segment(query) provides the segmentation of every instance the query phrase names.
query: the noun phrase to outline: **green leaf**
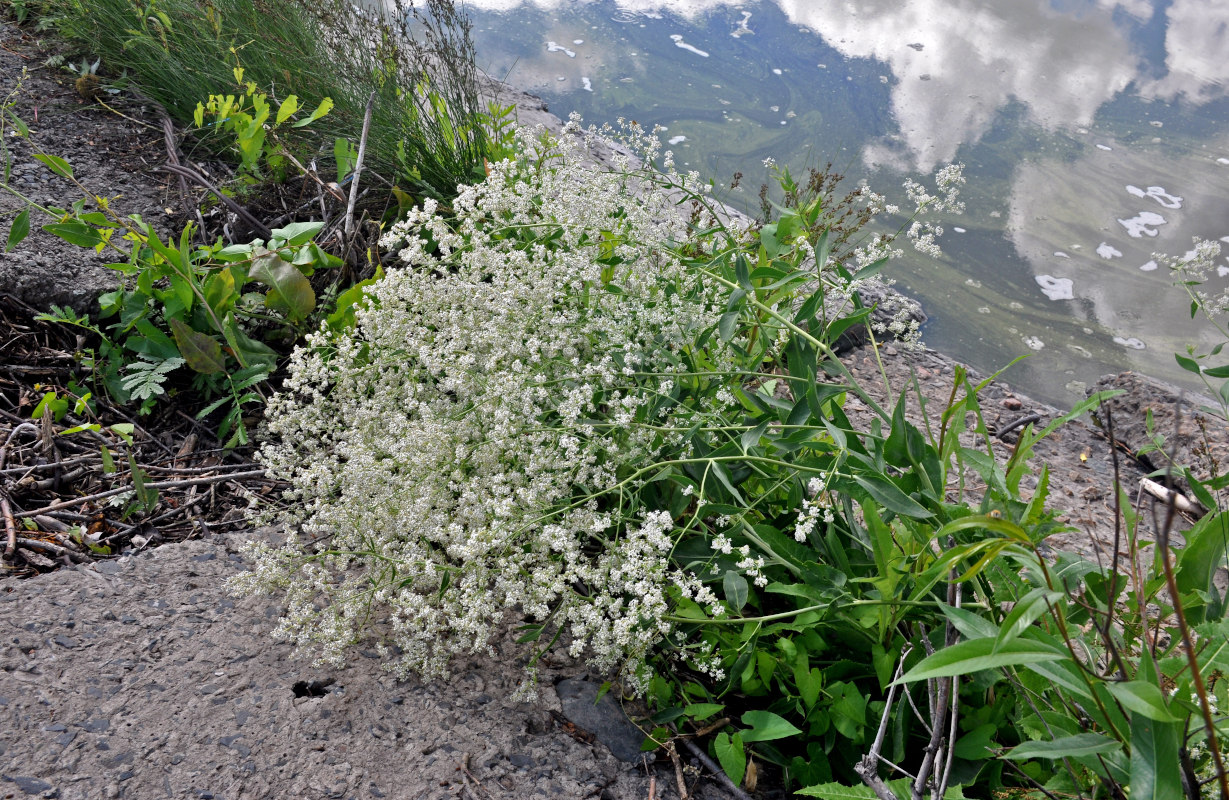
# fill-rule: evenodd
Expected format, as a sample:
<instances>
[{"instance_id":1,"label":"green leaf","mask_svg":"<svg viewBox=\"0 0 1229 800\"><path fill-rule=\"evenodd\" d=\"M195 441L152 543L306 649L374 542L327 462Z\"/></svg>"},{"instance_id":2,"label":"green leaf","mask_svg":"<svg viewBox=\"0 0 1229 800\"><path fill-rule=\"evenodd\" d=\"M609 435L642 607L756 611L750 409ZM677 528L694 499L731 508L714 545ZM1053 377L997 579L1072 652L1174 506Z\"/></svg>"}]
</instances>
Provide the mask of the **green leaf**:
<instances>
[{"instance_id":1,"label":"green leaf","mask_svg":"<svg viewBox=\"0 0 1229 800\"><path fill-rule=\"evenodd\" d=\"M1201 371L1199 364L1194 359L1175 353L1175 358L1178 364L1183 369L1198 375Z\"/></svg>"},{"instance_id":2,"label":"green leaf","mask_svg":"<svg viewBox=\"0 0 1229 800\"><path fill-rule=\"evenodd\" d=\"M1150 682L1149 681L1112 682L1107 684L1108 690L1122 706L1137 716L1161 722L1176 722L1180 719L1170 711L1159 686Z\"/></svg>"},{"instance_id":3,"label":"green leaf","mask_svg":"<svg viewBox=\"0 0 1229 800\"><path fill-rule=\"evenodd\" d=\"M1212 588L1214 575L1224 562L1229 533L1229 513L1219 511L1207 514L1190 530L1182 534L1187 544L1178 554L1175 573L1176 583L1181 594L1197 590L1208 592Z\"/></svg>"},{"instance_id":4,"label":"green leaf","mask_svg":"<svg viewBox=\"0 0 1229 800\"><path fill-rule=\"evenodd\" d=\"M295 222L280 228L271 230L273 237L284 240L284 246L297 247L305 244L313 239L325 225L322 221L308 222Z\"/></svg>"},{"instance_id":5,"label":"green leaf","mask_svg":"<svg viewBox=\"0 0 1229 800\"><path fill-rule=\"evenodd\" d=\"M745 453L758 444L761 438L767 430L769 423L767 420L744 432L740 438L740 442L743 452Z\"/></svg>"},{"instance_id":6,"label":"green leaf","mask_svg":"<svg viewBox=\"0 0 1229 800\"><path fill-rule=\"evenodd\" d=\"M80 222L65 222L44 225L42 229L47 232L75 245L85 247L95 247L104 241L95 228Z\"/></svg>"},{"instance_id":7,"label":"green leaf","mask_svg":"<svg viewBox=\"0 0 1229 800\"><path fill-rule=\"evenodd\" d=\"M276 252L263 248L255 248L250 277L270 288L265 301L269 307L281 311L295 321L300 321L306 318L315 307L316 301L315 293L306 277L292 264L282 259Z\"/></svg>"},{"instance_id":8,"label":"green leaf","mask_svg":"<svg viewBox=\"0 0 1229 800\"><path fill-rule=\"evenodd\" d=\"M33 157L47 166L55 174L68 179L74 179L73 171L69 163L64 159L53 155L45 154L34 154Z\"/></svg>"},{"instance_id":9,"label":"green leaf","mask_svg":"<svg viewBox=\"0 0 1229 800\"><path fill-rule=\"evenodd\" d=\"M1018 601L1001 625L994 647L995 653L1006 643L1014 640L1027 630L1040 617L1048 612L1051 604L1065 597L1061 592L1050 591L1040 588L1031 591Z\"/></svg>"},{"instance_id":10,"label":"green leaf","mask_svg":"<svg viewBox=\"0 0 1229 800\"><path fill-rule=\"evenodd\" d=\"M697 721L706 719L722 711L725 706L721 704L707 703L698 703L689 705L684 708L684 714Z\"/></svg>"},{"instance_id":11,"label":"green leaf","mask_svg":"<svg viewBox=\"0 0 1229 800\"><path fill-rule=\"evenodd\" d=\"M293 124L294 128L303 127L326 115L332 109L334 104L331 98L326 97L320 103L316 110L308 117Z\"/></svg>"},{"instance_id":12,"label":"green leaf","mask_svg":"<svg viewBox=\"0 0 1229 800\"><path fill-rule=\"evenodd\" d=\"M1083 733L1077 735L1062 737L1049 741L1037 741L1020 744L1004 755L1011 760L1028 760L1037 758L1050 759L1074 758L1110 752L1121 748L1122 743L1098 733Z\"/></svg>"},{"instance_id":13,"label":"green leaf","mask_svg":"<svg viewBox=\"0 0 1229 800\"><path fill-rule=\"evenodd\" d=\"M1216 367L1206 368L1203 370L1203 374L1209 377L1218 378L1229 378L1229 364Z\"/></svg>"},{"instance_id":14,"label":"green leaf","mask_svg":"<svg viewBox=\"0 0 1229 800\"><path fill-rule=\"evenodd\" d=\"M726 601L734 612L739 612L745 605L748 598L749 588L748 583L742 575L733 570L727 570L724 576L723 585Z\"/></svg>"},{"instance_id":15,"label":"green leaf","mask_svg":"<svg viewBox=\"0 0 1229 800\"><path fill-rule=\"evenodd\" d=\"M283 101L279 108L276 118L276 124L279 125L292 115L293 115L298 108L298 99L296 95L291 94Z\"/></svg>"},{"instance_id":16,"label":"green leaf","mask_svg":"<svg viewBox=\"0 0 1229 800\"><path fill-rule=\"evenodd\" d=\"M926 679L968 674L984 670L1042 662L1061 660L1069 655L1062 651L1040 643L1024 639L1016 639L1004 644L996 650L995 641L988 638L978 638L945 648L924 659L903 675L896 683L908 683Z\"/></svg>"},{"instance_id":17,"label":"green leaf","mask_svg":"<svg viewBox=\"0 0 1229 800\"><path fill-rule=\"evenodd\" d=\"M718 332L721 339L728 342L734 337L740 316L740 312L736 310L726 312L720 317L718 325Z\"/></svg>"},{"instance_id":18,"label":"green leaf","mask_svg":"<svg viewBox=\"0 0 1229 800\"><path fill-rule=\"evenodd\" d=\"M736 733L731 737L722 731L715 739L714 746L717 756L723 770L735 785L741 785L745 774L746 760L741 733Z\"/></svg>"},{"instance_id":19,"label":"green leaf","mask_svg":"<svg viewBox=\"0 0 1229 800\"><path fill-rule=\"evenodd\" d=\"M1160 722L1140 714L1131 714L1131 752L1129 770L1129 782L1132 800L1180 800L1184 797L1180 772L1179 745L1180 723Z\"/></svg>"},{"instance_id":20,"label":"green leaf","mask_svg":"<svg viewBox=\"0 0 1229 800\"><path fill-rule=\"evenodd\" d=\"M888 510L901 515L916 518L927 518L933 516L933 512L929 511L907 495L888 479L875 475L864 476L857 475L853 478L861 486L868 491L875 500Z\"/></svg>"},{"instance_id":21,"label":"green leaf","mask_svg":"<svg viewBox=\"0 0 1229 800\"><path fill-rule=\"evenodd\" d=\"M795 792L796 795L821 798L825 800L877 800L877 796L874 791L865 785L849 786L837 783L825 783L804 788ZM897 798L908 798L912 796L910 778L902 778L886 782ZM945 795L948 800L961 796L959 787L951 787Z\"/></svg>"},{"instance_id":22,"label":"green leaf","mask_svg":"<svg viewBox=\"0 0 1229 800\"><path fill-rule=\"evenodd\" d=\"M168 322L180 353L190 368L201 374L214 374L225 371L225 357L219 342L209 335L194 330L181 320L172 318Z\"/></svg>"},{"instance_id":23,"label":"green leaf","mask_svg":"<svg viewBox=\"0 0 1229 800\"><path fill-rule=\"evenodd\" d=\"M25 208L15 218L9 232L5 249L6 253L11 251L29 234L29 224L30 216L29 209Z\"/></svg>"},{"instance_id":24,"label":"green leaf","mask_svg":"<svg viewBox=\"0 0 1229 800\"><path fill-rule=\"evenodd\" d=\"M744 742L768 741L800 735L802 731L777 714L761 710L752 710L745 713L741 718L743 723L751 729L741 733Z\"/></svg>"}]
</instances>

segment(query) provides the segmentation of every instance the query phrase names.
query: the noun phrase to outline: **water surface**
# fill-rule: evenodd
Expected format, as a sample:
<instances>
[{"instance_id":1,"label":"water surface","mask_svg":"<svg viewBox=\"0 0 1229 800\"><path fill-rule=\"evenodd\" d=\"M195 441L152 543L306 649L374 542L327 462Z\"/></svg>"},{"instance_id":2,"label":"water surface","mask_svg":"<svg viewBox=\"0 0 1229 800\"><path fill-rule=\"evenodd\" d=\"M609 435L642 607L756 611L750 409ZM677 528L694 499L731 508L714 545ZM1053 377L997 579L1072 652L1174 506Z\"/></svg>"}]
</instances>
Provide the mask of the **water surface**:
<instances>
[{"instance_id":1,"label":"water surface","mask_svg":"<svg viewBox=\"0 0 1229 800\"><path fill-rule=\"evenodd\" d=\"M1215 0L779 0L733 3L716 0L468 1L480 62L489 72L543 96L561 117L575 110L595 124L623 117L662 127L679 163L724 184L739 170L745 183L730 199L754 211L767 155L798 170L831 161L845 174L888 194L906 176L921 176L952 160L966 164L968 211L948 221L939 262L907 251L891 270L902 288L920 298L932 317L922 333L927 344L988 372L1024 353L1032 355L1005 376L1035 396L1068 406L1100 375L1129 368L1183 382L1172 353L1215 344L1213 331L1188 319L1188 300L1165 268L1155 268L1154 251L1183 255L1195 236L1229 240L1229 4ZM1222 255L1212 289L1223 288L1229 260Z\"/></svg>"}]
</instances>

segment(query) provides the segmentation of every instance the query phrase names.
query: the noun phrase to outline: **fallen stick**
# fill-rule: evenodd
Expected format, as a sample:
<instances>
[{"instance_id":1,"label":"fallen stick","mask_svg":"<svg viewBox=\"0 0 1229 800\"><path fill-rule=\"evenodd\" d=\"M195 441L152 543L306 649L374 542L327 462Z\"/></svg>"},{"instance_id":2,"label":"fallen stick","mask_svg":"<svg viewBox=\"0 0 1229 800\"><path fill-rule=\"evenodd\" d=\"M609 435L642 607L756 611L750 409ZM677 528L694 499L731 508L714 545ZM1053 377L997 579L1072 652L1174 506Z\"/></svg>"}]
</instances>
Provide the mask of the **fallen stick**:
<instances>
[{"instance_id":1,"label":"fallen stick","mask_svg":"<svg viewBox=\"0 0 1229 800\"><path fill-rule=\"evenodd\" d=\"M373 91L369 97L366 107L361 136L355 162L346 213L344 231L347 249L354 229L353 216L358 194L358 190L374 106L377 94Z\"/></svg>"},{"instance_id":2,"label":"fallen stick","mask_svg":"<svg viewBox=\"0 0 1229 800\"><path fill-rule=\"evenodd\" d=\"M1140 485L1144 492L1165 503L1173 502L1175 508L1180 512L1199 515L1202 509L1181 493L1167 488L1151 479L1143 478Z\"/></svg>"},{"instance_id":3,"label":"fallen stick","mask_svg":"<svg viewBox=\"0 0 1229 800\"><path fill-rule=\"evenodd\" d=\"M738 800L751 800L750 796L734 783L716 763L702 750L689 739L683 739L683 743L688 749Z\"/></svg>"},{"instance_id":4,"label":"fallen stick","mask_svg":"<svg viewBox=\"0 0 1229 800\"><path fill-rule=\"evenodd\" d=\"M261 477L265 476L265 470L260 469L246 472L234 473L192 479L146 483L144 488L155 490L185 488L196 485L209 485L232 480ZM64 501L59 501L43 508L16 513L14 517L25 517L52 512L115 496L132 491L132 487L125 487Z\"/></svg>"}]
</instances>

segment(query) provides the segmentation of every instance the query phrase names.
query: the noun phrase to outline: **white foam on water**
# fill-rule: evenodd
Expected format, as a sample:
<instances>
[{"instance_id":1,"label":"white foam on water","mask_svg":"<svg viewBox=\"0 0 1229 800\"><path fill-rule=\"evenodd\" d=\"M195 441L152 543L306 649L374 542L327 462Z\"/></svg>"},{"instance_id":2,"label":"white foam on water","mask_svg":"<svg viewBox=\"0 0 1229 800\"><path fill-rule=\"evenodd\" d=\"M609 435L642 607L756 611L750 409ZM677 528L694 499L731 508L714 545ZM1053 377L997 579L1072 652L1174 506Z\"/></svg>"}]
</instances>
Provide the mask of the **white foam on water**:
<instances>
[{"instance_id":1,"label":"white foam on water","mask_svg":"<svg viewBox=\"0 0 1229 800\"><path fill-rule=\"evenodd\" d=\"M769 107L770 110L774 112L779 112L780 108L778 105L774 105Z\"/></svg>"},{"instance_id":2,"label":"white foam on water","mask_svg":"<svg viewBox=\"0 0 1229 800\"><path fill-rule=\"evenodd\" d=\"M1068 278L1060 278L1048 275L1039 275L1034 277L1042 291L1049 299L1054 301L1074 299L1073 290L1073 281Z\"/></svg>"},{"instance_id":3,"label":"white foam on water","mask_svg":"<svg viewBox=\"0 0 1229 800\"><path fill-rule=\"evenodd\" d=\"M683 41L683 36L678 34L673 34L669 37L674 42L677 47L687 50L705 58L709 57L709 53L693 46Z\"/></svg>"},{"instance_id":4,"label":"white foam on water","mask_svg":"<svg viewBox=\"0 0 1229 800\"><path fill-rule=\"evenodd\" d=\"M1101 144L1096 144L1096 148L1105 151L1112 151L1113 148L1109 146Z\"/></svg>"},{"instance_id":5,"label":"white foam on water","mask_svg":"<svg viewBox=\"0 0 1229 800\"><path fill-rule=\"evenodd\" d=\"M677 135L668 139L668 144L672 145L676 145L686 141L687 137L684 135Z\"/></svg>"},{"instance_id":6,"label":"white foam on water","mask_svg":"<svg viewBox=\"0 0 1229 800\"><path fill-rule=\"evenodd\" d=\"M1140 266L1140 270L1145 271L1155 271L1158 267L1158 263L1154 260L1150 260L1144 264Z\"/></svg>"},{"instance_id":7,"label":"white foam on water","mask_svg":"<svg viewBox=\"0 0 1229 800\"><path fill-rule=\"evenodd\" d=\"M1155 226L1166 224L1166 220L1160 215L1153 212L1142 211L1134 218L1117 220L1126 230L1129 236L1133 238L1140 238L1144 236L1154 237L1158 235L1158 231Z\"/></svg>"},{"instance_id":8,"label":"white foam on water","mask_svg":"<svg viewBox=\"0 0 1229 800\"><path fill-rule=\"evenodd\" d=\"M1055 251L1053 255L1056 257L1068 259L1071 257L1067 253L1060 251Z\"/></svg>"},{"instance_id":9,"label":"white foam on water","mask_svg":"<svg viewBox=\"0 0 1229 800\"><path fill-rule=\"evenodd\" d=\"M889 81L888 77L885 75L881 75L877 77L879 78L878 79L881 84L887 84Z\"/></svg>"},{"instance_id":10,"label":"white foam on water","mask_svg":"<svg viewBox=\"0 0 1229 800\"><path fill-rule=\"evenodd\" d=\"M553 41L547 41L547 48L548 52L563 52L570 58L576 58L576 53L568 48Z\"/></svg>"},{"instance_id":11,"label":"white foam on water","mask_svg":"<svg viewBox=\"0 0 1229 800\"><path fill-rule=\"evenodd\" d=\"M1112 338L1115 343L1136 350L1142 350L1146 348L1146 346L1140 339L1133 337L1127 338L1116 336Z\"/></svg>"},{"instance_id":12,"label":"white foam on water","mask_svg":"<svg viewBox=\"0 0 1229 800\"><path fill-rule=\"evenodd\" d=\"M750 28L748 23L752 16L752 13L744 10L742 12L742 18L737 27L730 35L734 38L740 38L744 35L751 34L755 32Z\"/></svg>"},{"instance_id":13,"label":"white foam on water","mask_svg":"<svg viewBox=\"0 0 1229 800\"><path fill-rule=\"evenodd\" d=\"M957 233L965 233L966 229L961 227L957 227L953 226L953 231Z\"/></svg>"},{"instance_id":14,"label":"white foam on water","mask_svg":"<svg viewBox=\"0 0 1229 800\"><path fill-rule=\"evenodd\" d=\"M1111 259L1116 257L1120 257L1124 254L1106 242L1102 242L1096 249L1096 253L1101 257L1107 259Z\"/></svg>"},{"instance_id":15,"label":"white foam on water","mask_svg":"<svg viewBox=\"0 0 1229 800\"><path fill-rule=\"evenodd\" d=\"M827 65L823 63L820 63L816 66L821 69L827 69ZM1229 159L1224 159L1225 163L1229 163Z\"/></svg>"},{"instance_id":16,"label":"white foam on water","mask_svg":"<svg viewBox=\"0 0 1229 800\"><path fill-rule=\"evenodd\" d=\"M1222 157L1217 159L1217 163L1220 164L1225 165L1229 165L1229 158L1226 158Z\"/></svg>"},{"instance_id":17,"label":"white foam on water","mask_svg":"<svg viewBox=\"0 0 1229 800\"><path fill-rule=\"evenodd\" d=\"M782 69L778 68L773 68L772 71L775 75L782 75L783 73Z\"/></svg>"},{"instance_id":18,"label":"white foam on water","mask_svg":"<svg viewBox=\"0 0 1229 800\"><path fill-rule=\"evenodd\" d=\"M582 84L582 88L584 91L593 92L591 81L589 77L581 77Z\"/></svg>"},{"instance_id":19,"label":"white foam on water","mask_svg":"<svg viewBox=\"0 0 1229 800\"><path fill-rule=\"evenodd\" d=\"M576 39L571 42L575 45L580 45L584 44L584 40L582 39Z\"/></svg>"},{"instance_id":20,"label":"white foam on water","mask_svg":"<svg viewBox=\"0 0 1229 800\"><path fill-rule=\"evenodd\" d=\"M1040 338L1033 336L1023 338L1024 343L1033 350L1040 350L1044 348L1045 344Z\"/></svg>"},{"instance_id":21,"label":"white foam on water","mask_svg":"<svg viewBox=\"0 0 1229 800\"><path fill-rule=\"evenodd\" d=\"M1150 125L1154 127L1159 128L1163 127L1164 122L1157 120L1150 121Z\"/></svg>"},{"instance_id":22,"label":"white foam on water","mask_svg":"<svg viewBox=\"0 0 1229 800\"><path fill-rule=\"evenodd\" d=\"M779 125L783 125L783 126L788 124L787 120L781 120Z\"/></svg>"},{"instance_id":23,"label":"white foam on water","mask_svg":"<svg viewBox=\"0 0 1229 800\"><path fill-rule=\"evenodd\" d=\"M1170 194L1162 186L1150 186L1145 189L1132 185L1126 185L1126 191L1134 196L1141 198L1151 198L1166 208L1173 209L1177 209L1182 208L1183 198Z\"/></svg>"}]
</instances>

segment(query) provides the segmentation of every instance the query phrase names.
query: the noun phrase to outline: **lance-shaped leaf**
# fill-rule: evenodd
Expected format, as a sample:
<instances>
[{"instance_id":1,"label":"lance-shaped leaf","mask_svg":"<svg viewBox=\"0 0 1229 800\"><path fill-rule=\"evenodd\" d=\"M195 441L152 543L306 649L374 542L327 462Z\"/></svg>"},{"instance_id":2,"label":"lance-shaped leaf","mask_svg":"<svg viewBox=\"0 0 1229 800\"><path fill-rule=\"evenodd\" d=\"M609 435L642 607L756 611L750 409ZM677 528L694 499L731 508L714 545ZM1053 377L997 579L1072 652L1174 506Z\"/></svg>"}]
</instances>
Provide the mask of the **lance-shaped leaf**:
<instances>
[{"instance_id":1,"label":"lance-shaped leaf","mask_svg":"<svg viewBox=\"0 0 1229 800\"><path fill-rule=\"evenodd\" d=\"M996 641L987 637L970 640L943 649L926 658L905 673L896 683L908 683L925 679L968 674L990 669L1065 659L1067 654L1048 645L1025 639L1014 639L995 647Z\"/></svg>"},{"instance_id":2,"label":"lance-shaped leaf","mask_svg":"<svg viewBox=\"0 0 1229 800\"><path fill-rule=\"evenodd\" d=\"M315 293L306 277L292 264L284 260L274 251L259 247L254 249L252 267L249 274L252 279L270 287L265 300L269 307L287 314L294 321L302 320L315 308L316 300Z\"/></svg>"}]
</instances>

